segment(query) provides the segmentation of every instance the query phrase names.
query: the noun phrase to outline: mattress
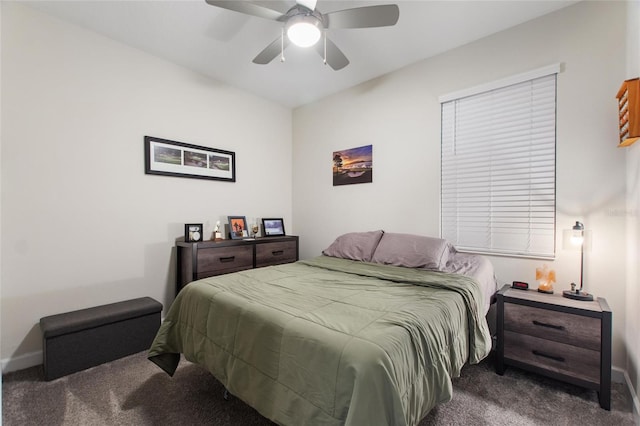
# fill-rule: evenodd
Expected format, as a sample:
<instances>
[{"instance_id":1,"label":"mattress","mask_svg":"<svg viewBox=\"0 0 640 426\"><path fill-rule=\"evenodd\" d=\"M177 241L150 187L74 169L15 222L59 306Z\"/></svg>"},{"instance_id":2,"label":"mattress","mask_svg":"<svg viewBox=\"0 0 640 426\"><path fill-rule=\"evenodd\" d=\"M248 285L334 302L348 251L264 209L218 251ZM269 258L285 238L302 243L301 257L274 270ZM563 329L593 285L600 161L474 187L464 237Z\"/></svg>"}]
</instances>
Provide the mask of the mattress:
<instances>
[{"instance_id":1,"label":"mattress","mask_svg":"<svg viewBox=\"0 0 640 426\"><path fill-rule=\"evenodd\" d=\"M468 276L476 280L481 289L483 296L483 305L485 316L489 310L492 298L500 287L496 279L494 269L492 264L486 257L478 255L465 253L460 253L453 249L449 256L448 261L443 271L456 274L460 274Z\"/></svg>"}]
</instances>

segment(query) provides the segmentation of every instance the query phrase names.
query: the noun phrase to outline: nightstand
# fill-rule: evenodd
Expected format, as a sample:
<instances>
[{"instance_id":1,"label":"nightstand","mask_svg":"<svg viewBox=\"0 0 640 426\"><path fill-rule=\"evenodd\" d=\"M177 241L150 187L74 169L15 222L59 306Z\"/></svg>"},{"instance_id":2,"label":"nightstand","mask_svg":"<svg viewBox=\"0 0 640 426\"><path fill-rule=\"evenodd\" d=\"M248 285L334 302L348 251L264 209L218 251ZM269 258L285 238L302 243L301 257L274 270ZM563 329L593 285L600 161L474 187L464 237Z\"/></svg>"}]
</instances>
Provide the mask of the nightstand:
<instances>
[{"instance_id":1,"label":"nightstand","mask_svg":"<svg viewBox=\"0 0 640 426\"><path fill-rule=\"evenodd\" d=\"M497 294L497 332L496 373L502 375L508 365L513 366L539 374L597 391L601 407L610 411L611 385L612 313L605 299L599 298L593 301L578 301L562 297L561 293L546 294L531 290L514 289L506 284Z\"/></svg>"}]
</instances>

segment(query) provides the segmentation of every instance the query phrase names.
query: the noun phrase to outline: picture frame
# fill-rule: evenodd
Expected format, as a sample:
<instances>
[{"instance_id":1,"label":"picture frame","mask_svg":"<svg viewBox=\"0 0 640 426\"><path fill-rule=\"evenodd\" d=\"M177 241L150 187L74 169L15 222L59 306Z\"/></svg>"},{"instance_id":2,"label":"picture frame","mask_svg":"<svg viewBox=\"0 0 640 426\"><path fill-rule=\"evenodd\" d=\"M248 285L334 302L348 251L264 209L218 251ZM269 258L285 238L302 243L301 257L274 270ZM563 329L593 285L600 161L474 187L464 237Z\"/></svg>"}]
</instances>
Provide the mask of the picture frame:
<instances>
[{"instance_id":1,"label":"picture frame","mask_svg":"<svg viewBox=\"0 0 640 426\"><path fill-rule=\"evenodd\" d=\"M145 174L194 178L236 182L236 165L234 152L206 147L149 136L144 136L145 164Z\"/></svg>"},{"instance_id":2,"label":"picture frame","mask_svg":"<svg viewBox=\"0 0 640 426\"><path fill-rule=\"evenodd\" d=\"M199 223L193 223L191 224L185 224L185 242L199 242L203 241L203 224Z\"/></svg>"},{"instance_id":3,"label":"picture frame","mask_svg":"<svg viewBox=\"0 0 640 426\"><path fill-rule=\"evenodd\" d=\"M285 236L285 230L284 223L282 218L262 218L262 223L263 235L266 237L281 236Z\"/></svg>"},{"instance_id":4,"label":"picture frame","mask_svg":"<svg viewBox=\"0 0 640 426\"><path fill-rule=\"evenodd\" d=\"M354 184L369 183L373 182L373 145L367 145L354 148L347 149L339 151L334 151L332 155L333 161L333 166L332 170L333 178L333 186L349 185Z\"/></svg>"},{"instance_id":5,"label":"picture frame","mask_svg":"<svg viewBox=\"0 0 640 426\"><path fill-rule=\"evenodd\" d=\"M248 233L246 217L244 216L228 216L228 220L229 234L231 239L242 239L248 237Z\"/></svg>"}]
</instances>

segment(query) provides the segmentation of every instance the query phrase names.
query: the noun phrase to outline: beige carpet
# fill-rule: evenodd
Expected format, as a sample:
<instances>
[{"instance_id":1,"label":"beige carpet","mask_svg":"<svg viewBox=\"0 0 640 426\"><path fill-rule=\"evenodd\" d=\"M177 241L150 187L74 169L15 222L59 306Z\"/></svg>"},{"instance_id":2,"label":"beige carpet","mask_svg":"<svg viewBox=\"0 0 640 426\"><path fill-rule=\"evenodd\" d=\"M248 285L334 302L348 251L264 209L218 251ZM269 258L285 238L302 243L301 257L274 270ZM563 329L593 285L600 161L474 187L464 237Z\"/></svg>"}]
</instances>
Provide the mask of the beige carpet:
<instances>
[{"instance_id":1,"label":"beige carpet","mask_svg":"<svg viewBox=\"0 0 640 426\"><path fill-rule=\"evenodd\" d=\"M227 401L223 399L224 387L199 366L183 361L172 379L146 358L146 353L140 353L49 382L43 381L41 367L35 367L3 376L2 403L2 422L3 426L50 425L267 425L273 424L233 396ZM502 377L494 373L491 358L478 365L465 367L460 378L454 379L454 396L452 400L433 409L419 425L635 425L630 403L621 384L614 384L612 391L612 408L610 412L599 408L596 393L510 368Z\"/></svg>"}]
</instances>

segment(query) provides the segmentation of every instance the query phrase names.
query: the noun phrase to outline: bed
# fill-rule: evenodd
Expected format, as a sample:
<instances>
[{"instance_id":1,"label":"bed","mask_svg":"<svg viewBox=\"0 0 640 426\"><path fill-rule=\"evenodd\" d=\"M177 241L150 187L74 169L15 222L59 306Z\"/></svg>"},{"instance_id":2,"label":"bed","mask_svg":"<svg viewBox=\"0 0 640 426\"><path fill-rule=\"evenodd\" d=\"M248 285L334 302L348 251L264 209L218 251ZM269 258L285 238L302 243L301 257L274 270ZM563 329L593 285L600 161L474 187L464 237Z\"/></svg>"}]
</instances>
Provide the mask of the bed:
<instances>
[{"instance_id":1,"label":"bed","mask_svg":"<svg viewBox=\"0 0 640 426\"><path fill-rule=\"evenodd\" d=\"M372 231L341 235L318 257L289 264L249 270L194 281L181 290L166 316L148 353L148 358L172 376L182 356L205 367L233 394L276 423L286 425L415 425L436 405L452 398L452 377L457 377L465 363L477 363L487 356L492 345L485 315L489 307L489 297L498 289L491 265L484 257L460 254L446 241L428 237Z\"/></svg>"}]
</instances>

